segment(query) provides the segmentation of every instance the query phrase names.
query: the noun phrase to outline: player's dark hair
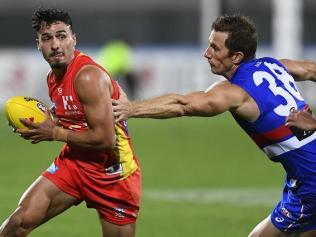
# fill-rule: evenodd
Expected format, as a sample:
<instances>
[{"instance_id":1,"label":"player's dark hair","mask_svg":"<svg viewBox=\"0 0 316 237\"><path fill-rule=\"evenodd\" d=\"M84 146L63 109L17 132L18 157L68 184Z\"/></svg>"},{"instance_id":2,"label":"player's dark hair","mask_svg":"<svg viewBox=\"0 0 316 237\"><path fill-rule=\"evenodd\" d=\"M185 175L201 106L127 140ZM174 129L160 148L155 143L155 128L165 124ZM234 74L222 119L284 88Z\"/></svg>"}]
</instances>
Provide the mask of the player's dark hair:
<instances>
[{"instance_id":1,"label":"player's dark hair","mask_svg":"<svg viewBox=\"0 0 316 237\"><path fill-rule=\"evenodd\" d=\"M224 15L217 18L212 25L212 30L222 32L228 32L228 37L225 42L225 45L229 50L230 57L234 53L238 51L242 51L244 55L244 59L243 61L255 58L256 51L257 47L258 35L256 28L254 24L248 17L241 15Z\"/></svg>"},{"instance_id":2,"label":"player's dark hair","mask_svg":"<svg viewBox=\"0 0 316 237\"><path fill-rule=\"evenodd\" d=\"M40 8L34 12L32 16L32 28L37 32L39 31L43 22L44 22L49 25L58 21L60 21L71 27L71 31L72 29L72 21L70 16L68 12L61 10L53 8L49 8L45 9L44 8Z\"/></svg>"}]
</instances>

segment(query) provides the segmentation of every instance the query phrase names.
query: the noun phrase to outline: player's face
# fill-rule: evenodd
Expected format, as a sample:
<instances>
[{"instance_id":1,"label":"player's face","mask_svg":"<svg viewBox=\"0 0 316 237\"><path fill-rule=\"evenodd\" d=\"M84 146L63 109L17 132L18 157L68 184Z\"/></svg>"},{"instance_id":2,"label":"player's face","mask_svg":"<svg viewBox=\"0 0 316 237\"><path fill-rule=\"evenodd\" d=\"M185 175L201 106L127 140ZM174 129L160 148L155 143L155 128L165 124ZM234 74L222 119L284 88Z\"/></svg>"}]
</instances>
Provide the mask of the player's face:
<instances>
[{"instance_id":1,"label":"player's face","mask_svg":"<svg viewBox=\"0 0 316 237\"><path fill-rule=\"evenodd\" d=\"M209 45L206 50L204 54L204 56L208 61L210 65L211 69L214 74L222 75L226 77L230 76L233 69L233 61L232 56L229 56L229 51L227 47L225 46L225 42L228 36L228 32L217 32L213 30L209 38Z\"/></svg>"},{"instance_id":2,"label":"player's face","mask_svg":"<svg viewBox=\"0 0 316 237\"><path fill-rule=\"evenodd\" d=\"M52 68L63 68L67 66L71 62L74 57L74 53L76 42L76 36L72 32L71 27L60 21L57 21L49 25L44 22L41 27L38 33L37 45L39 50L42 52L43 56Z\"/></svg>"}]
</instances>

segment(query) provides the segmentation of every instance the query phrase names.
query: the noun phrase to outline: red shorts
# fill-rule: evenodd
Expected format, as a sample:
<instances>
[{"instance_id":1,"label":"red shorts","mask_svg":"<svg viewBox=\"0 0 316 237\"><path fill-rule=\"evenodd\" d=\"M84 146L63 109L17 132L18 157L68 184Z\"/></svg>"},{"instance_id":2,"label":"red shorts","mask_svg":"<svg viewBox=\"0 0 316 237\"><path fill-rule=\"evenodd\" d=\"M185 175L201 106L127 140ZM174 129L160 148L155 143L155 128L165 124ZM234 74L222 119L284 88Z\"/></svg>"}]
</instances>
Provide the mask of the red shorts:
<instances>
[{"instance_id":1,"label":"red shorts","mask_svg":"<svg viewBox=\"0 0 316 237\"><path fill-rule=\"evenodd\" d=\"M95 208L105 220L111 223L119 225L123 225L136 222L139 210L141 191L141 173L139 169L127 178L110 183L100 179L95 179L89 175L85 174L84 170L78 167L74 161L69 159L61 159L57 158L54 162L42 175L48 179L64 192L78 199L78 202L85 201L88 208Z\"/></svg>"}]
</instances>

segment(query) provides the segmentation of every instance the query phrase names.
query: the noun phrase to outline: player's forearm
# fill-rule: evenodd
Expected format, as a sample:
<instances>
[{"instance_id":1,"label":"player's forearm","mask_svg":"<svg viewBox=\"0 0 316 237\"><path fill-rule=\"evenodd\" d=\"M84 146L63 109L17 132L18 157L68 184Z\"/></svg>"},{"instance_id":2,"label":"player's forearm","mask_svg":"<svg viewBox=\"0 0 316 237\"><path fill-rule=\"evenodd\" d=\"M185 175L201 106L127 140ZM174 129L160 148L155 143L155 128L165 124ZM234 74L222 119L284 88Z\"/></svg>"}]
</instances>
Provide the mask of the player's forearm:
<instances>
[{"instance_id":1,"label":"player's forearm","mask_svg":"<svg viewBox=\"0 0 316 237\"><path fill-rule=\"evenodd\" d=\"M53 130L53 140L58 141L60 141L74 145L86 148L96 149L100 149L104 150L113 149L115 145L116 139L115 135L111 136L107 135L106 137L102 135L103 133L99 134L91 130L80 132L73 131L56 126Z\"/></svg>"},{"instance_id":2,"label":"player's forearm","mask_svg":"<svg viewBox=\"0 0 316 237\"><path fill-rule=\"evenodd\" d=\"M311 61L298 61L286 59L281 59L283 60L280 60L287 69L289 72L289 73L293 75L296 81L315 81L316 83L316 63Z\"/></svg>"},{"instance_id":3,"label":"player's forearm","mask_svg":"<svg viewBox=\"0 0 316 237\"><path fill-rule=\"evenodd\" d=\"M141 118L148 118L163 119L184 116L185 114L185 103L182 96L177 94L170 94L153 99L141 101L137 101L131 102L128 117Z\"/></svg>"},{"instance_id":4,"label":"player's forearm","mask_svg":"<svg viewBox=\"0 0 316 237\"><path fill-rule=\"evenodd\" d=\"M299 61L297 67L299 68L297 70L293 72L294 77L299 81L312 81L316 82L316 63L309 61Z\"/></svg>"}]
</instances>

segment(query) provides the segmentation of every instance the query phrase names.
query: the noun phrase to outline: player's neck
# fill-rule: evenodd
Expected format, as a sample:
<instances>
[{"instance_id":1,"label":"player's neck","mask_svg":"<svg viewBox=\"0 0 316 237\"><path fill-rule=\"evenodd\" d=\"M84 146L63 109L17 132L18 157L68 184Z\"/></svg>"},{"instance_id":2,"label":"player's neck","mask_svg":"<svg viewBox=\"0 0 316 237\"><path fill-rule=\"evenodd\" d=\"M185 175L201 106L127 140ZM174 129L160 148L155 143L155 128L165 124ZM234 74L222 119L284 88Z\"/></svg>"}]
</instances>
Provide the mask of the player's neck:
<instances>
[{"instance_id":1,"label":"player's neck","mask_svg":"<svg viewBox=\"0 0 316 237\"><path fill-rule=\"evenodd\" d=\"M73 53L71 58L68 62L61 64L52 66L51 64L51 68L57 80L62 80L62 79L66 73L69 65L72 63L75 57L75 53L74 55Z\"/></svg>"},{"instance_id":2,"label":"player's neck","mask_svg":"<svg viewBox=\"0 0 316 237\"><path fill-rule=\"evenodd\" d=\"M67 67L63 68L57 68L59 69L55 68L52 68L53 73L58 81L61 80L62 80L62 79L65 74L67 70Z\"/></svg>"},{"instance_id":3,"label":"player's neck","mask_svg":"<svg viewBox=\"0 0 316 237\"><path fill-rule=\"evenodd\" d=\"M229 70L223 75L226 79L231 80L231 79L235 73L239 66L240 65L236 65L234 64L231 68L230 70Z\"/></svg>"}]
</instances>

